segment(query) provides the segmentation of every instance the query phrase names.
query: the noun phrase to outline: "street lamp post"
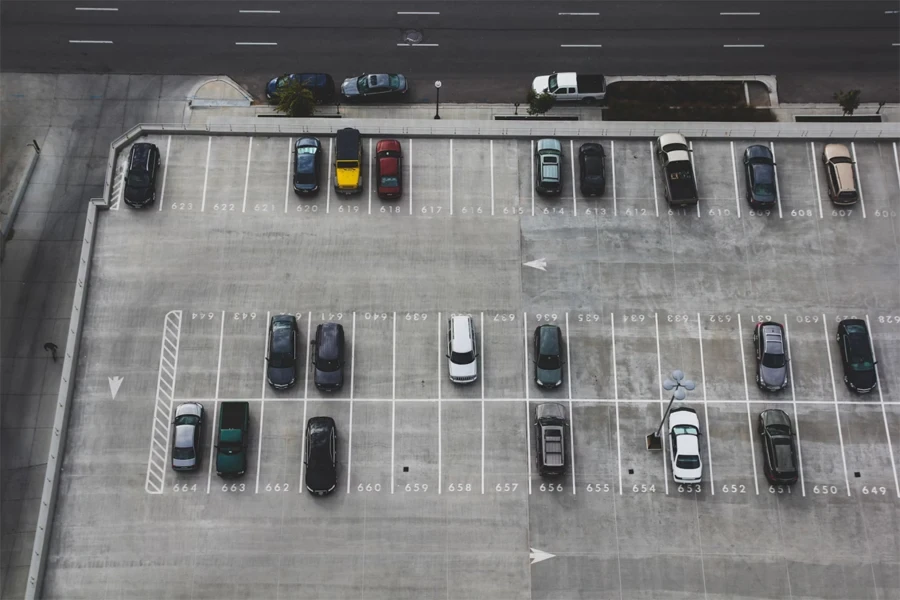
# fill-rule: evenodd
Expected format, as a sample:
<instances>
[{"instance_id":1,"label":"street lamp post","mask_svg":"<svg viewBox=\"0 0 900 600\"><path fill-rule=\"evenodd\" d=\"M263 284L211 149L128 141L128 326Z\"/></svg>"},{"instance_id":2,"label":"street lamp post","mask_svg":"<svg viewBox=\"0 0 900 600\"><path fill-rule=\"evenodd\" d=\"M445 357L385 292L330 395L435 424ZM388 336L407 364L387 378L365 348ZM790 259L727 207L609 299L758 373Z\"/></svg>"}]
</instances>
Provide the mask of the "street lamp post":
<instances>
[{"instance_id":1,"label":"street lamp post","mask_svg":"<svg viewBox=\"0 0 900 600\"><path fill-rule=\"evenodd\" d=\"M692 380L684 379L684 373L680 370L676 369L671 374L671 379L666 379L662 385L665 390L674 391L658 427L656 431L646 436L646 444L648 450L662 450L661 430L675 400L683 401L686 397L686 391L695 390L695 384Z\"/></svg>"},{"instance_id":2,"label":"street lamp post","mask_svg":"<svg viewBox=\"0 0 900 600\"><path fill-rule=\"evenodd\" d=\"M440 120L439 109L439 99L440 91L442 84L440 80L436 80L434 83L434 87L436 88L436 112L434 118L436 120Z\"/></svg>"}]
</instances>

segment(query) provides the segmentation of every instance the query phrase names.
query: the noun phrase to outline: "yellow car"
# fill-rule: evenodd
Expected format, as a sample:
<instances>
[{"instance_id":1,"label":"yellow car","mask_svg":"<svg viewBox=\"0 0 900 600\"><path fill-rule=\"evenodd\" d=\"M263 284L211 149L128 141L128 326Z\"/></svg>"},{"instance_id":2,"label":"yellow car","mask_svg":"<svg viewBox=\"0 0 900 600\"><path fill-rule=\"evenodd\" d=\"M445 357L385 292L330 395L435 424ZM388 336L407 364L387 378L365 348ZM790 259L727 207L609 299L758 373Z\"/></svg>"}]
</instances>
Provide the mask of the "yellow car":
<instances>
[{"instance_id":1,"label":"yellow car","mask_svg":"<svg viewBox=\"0 0 900 600\"><path fill-rule=\"evenodd\" d=\"M360 134L358 130L351 128L344 128L337 132L336 141L337 149L334 166L335 172L334 185L336 192L343 194L354 194L362 191L362 147Z\"/></svg>"}]
</instances>

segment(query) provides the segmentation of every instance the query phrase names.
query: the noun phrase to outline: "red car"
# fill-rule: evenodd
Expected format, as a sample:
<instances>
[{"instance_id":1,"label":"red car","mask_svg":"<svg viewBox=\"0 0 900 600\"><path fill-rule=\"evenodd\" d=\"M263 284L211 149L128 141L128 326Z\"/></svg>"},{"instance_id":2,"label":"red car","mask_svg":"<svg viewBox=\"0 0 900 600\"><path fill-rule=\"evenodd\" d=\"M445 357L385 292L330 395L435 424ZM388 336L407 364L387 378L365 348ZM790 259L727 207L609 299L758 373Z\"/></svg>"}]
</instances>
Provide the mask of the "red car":
<instances>
[{"instance_id":1,"label":"red car","mask_svg":"<svg viewBox=\"0 0 900 600\"><path fill-rule=\"evenodd\" d=\"M381 140L376 144L375 170L377 181L377 192L380 199L399 199L402 193L402 154L400 142L396 140Z\"/></svg>"}]
</instances>

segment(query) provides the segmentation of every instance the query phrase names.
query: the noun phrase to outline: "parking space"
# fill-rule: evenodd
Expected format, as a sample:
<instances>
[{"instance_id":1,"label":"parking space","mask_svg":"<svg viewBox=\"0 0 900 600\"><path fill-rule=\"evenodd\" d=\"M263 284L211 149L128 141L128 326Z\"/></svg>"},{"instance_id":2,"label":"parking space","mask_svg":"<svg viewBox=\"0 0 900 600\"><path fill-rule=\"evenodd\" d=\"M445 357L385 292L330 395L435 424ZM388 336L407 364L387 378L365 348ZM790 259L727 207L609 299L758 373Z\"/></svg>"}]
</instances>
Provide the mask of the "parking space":
<instances>
[{"instance_id":1,"label":"parking space","mask_svg":"<svg viewBox=\"0 0 900 600\"><path fill-rule=\"evenodd\" d=\"M454 212L453 199L458 190L453 189L451 158L453 151L453 141L438 139L414 140L414 151L410 153L413 162L411 178L413 182L413 214L429 216L452 216L460 212Z\"/></svg>"},{"instance_id":2,"label":"parking space","mask_svg":"<svg viewBox=\"0 0 900 600\"><path fill-rule=\"evenodd\" d=\"M703 140L696 143L690 142L702 212L709 216L711 210L715 216L738 217L737 180L739 155L732 156L732 144L728 142Z\"/></svg>"},{"instance_id":3,"label":"parking space","mask_svg":"<svg viewBox=\"0 0 900 600\"><path fill-rule=\"evenodd\" d=\"M566 313L565 332L569 354L572 358L569 364L569 373L571 377L571 397L578 399L613 399L616 395L616 379L613 343L614 314L590 311Z\"/></svg>"},{"instance_id":4,"label":"parking space","mask_svg":"<svg viewBox=\"0 0 900 600\"><path fill-rule=\"evenodd\" d=\"M304 450L305 416L309 417L316 416L320 409L326 409L325 414L339 420L334 409L339 407L320 407L318 402L309 402L305 414L301 402L278 402L268 401L260 404L260 425L262 432L258 439L258 446L251 446L249 457L258 464L257 475L254 481L253 493L277 494L304 491L301 478ZM338 423L338 432L347 431Z\"/></svg>"},{"instance_id":5,"label":"parking space","mask_svg":"<svg viewBox=\"0 0 900 600\"><path fill-rule=\"evenodd\" d=\"M533 454L530 425L533 415L524 401L502 401L485 402L485 490L501 496L528 494L530 487L530 475L534 470Z\"/></svg>"},{"instance_id":6,"label":"parking space","mask_svg":"<svg viewBox=\"0 0 900 600\"><path fill-rule=\"evenodd\" d=\"M607 167L609 174L606 190L614 189L616 202L612 216L619 215L641 217L658 217L660 208L665 203L658 188L654 150L654 145L651 140L618 140L610 149ZM611 192L608 191L600 202L608 205L604 207L609 210L608 201ZM610 213L599 212L602 217Z\"/></svg>"},{"instance_id":7,"label":"parking space","mask_svg":"<svg viewBox=\"0 0 900 600\"><path fill-rule=\"evenodd\" d=\"M489 141L490 153L492 160L494 211L494 216L515 216L524 215L527 210L530 215L530 195L522 194L521 180L528 176L519 170L520 161L519 156L524 144L518 140L501 139Z\"/></svg>"},{"instance_id":8,"label":"parking space","mask_svg":"<svg viewBox=\"0 0 900 600\"><path fill-rule=\"evenodd\" d=\"M446 370L445 341L441 335L441 313L408 313L394 313L390 318L395 321L393 339L396 366L394 370L396 379L394 394L383 397L434 399L439 397L438 387L439 383L438 374L443 376ZM442 329L446 335L446 326Z\"/></svg>"},{"instance_id":9,"label":"parking space","mask_svg":"<svg viewBox=\"0 0 900 600\"><path fill-rule=\"evenodd\" d=\"M620 493L620 455L618 431L618 406L614 403L604 402L598 403L576 402L572 404L571 429L573 434L575 458L573 462L575 488L578 494L582 494L588 497L603 497Z\"/></svg>"},{"instance_id":10,"label":"parking space","mask_svg":"<svg viewBox=\"0 0 900 600\"><path fill-rule=\"evenodd\" d=\"M395 320L393 314L385 311L357 311L356 320L356 339L354 357L355 364L354 373L354 397L358 399L372 398L377 399L390 399L395 397L394 379L395 359L395 343L394 330Z\"/></svg>"},{"instance_id":11,"label":"parking space","mask_svg":"<svg viewBox=\"0 0 900 600\"><path fill-rule=\"evenodd\" d=\"M262 215L278 212L282 210L297 211L299 201L292 189L291 169L294 138L249 137L251 138L237 138L247 149L238 144L236 154L247 153L248 168L242 169L245 174L245 181L239 182L239 190L245 191L241 200L241 212Z\"/></svg>"},{"instance_id":12,"label":"parking space","mask_svg":"<svg viewBox=\"0 0 900 600\"><path fill-rule=\"evenodd\" d=\"M481 140L458 139L451 142L452 150L452 183L454 213L463 216L475 217L480 216L490 216L492 212L492 185L491 152L490 145Z\"/></svg>"},{"instance_id":13,"label":"parking space","mask_svg":"<svg viewBox=\"0 0 900 600\"><path fill-rule=\"evenodd\" d=\"M874 488L876 496L884 487L886 496L897 496L898 491L895 476L896 468L891 453L892 449L888 442L889 428L886 415L881 406L867 405L840 405L839 409L852 494L870 494Z\"/></svg>"},{"instance_id":14,"label":"parking space","mask_svg":"<svg viewBox=\"0 0 900 600\"><path fill-rule=\"evenodd\" d=\"M486 431L485 432L486 405L480 401L441 402L440 409L441 474L440 489L444 494L465 495L496 492L483 487L483 462Z\"/></svg>"}]
</instances>

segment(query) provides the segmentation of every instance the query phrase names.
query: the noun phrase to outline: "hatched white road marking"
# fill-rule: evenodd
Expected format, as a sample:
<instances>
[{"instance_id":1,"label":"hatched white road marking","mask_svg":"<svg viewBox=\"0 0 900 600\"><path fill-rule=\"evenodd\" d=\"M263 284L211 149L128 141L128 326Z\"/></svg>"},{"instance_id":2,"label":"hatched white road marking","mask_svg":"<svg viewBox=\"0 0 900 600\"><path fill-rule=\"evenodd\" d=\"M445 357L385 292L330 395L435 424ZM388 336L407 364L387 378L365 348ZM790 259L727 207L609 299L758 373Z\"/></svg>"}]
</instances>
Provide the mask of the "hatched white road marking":
<instances>
[{"instance_id":1,"label":"hatched white road marking","mask_svg":"<svg viewBox=\"0 0 900 600\"><path fill-rule=\"evenodd\" d=\"M145 489L149 494L163 494L166 469L168 462L168 454L173 400L174 396L182 315L182 310L173 310L166 314L164 321L163 336L161 347L156 396Z\"/></svg>"}]
</instances>

